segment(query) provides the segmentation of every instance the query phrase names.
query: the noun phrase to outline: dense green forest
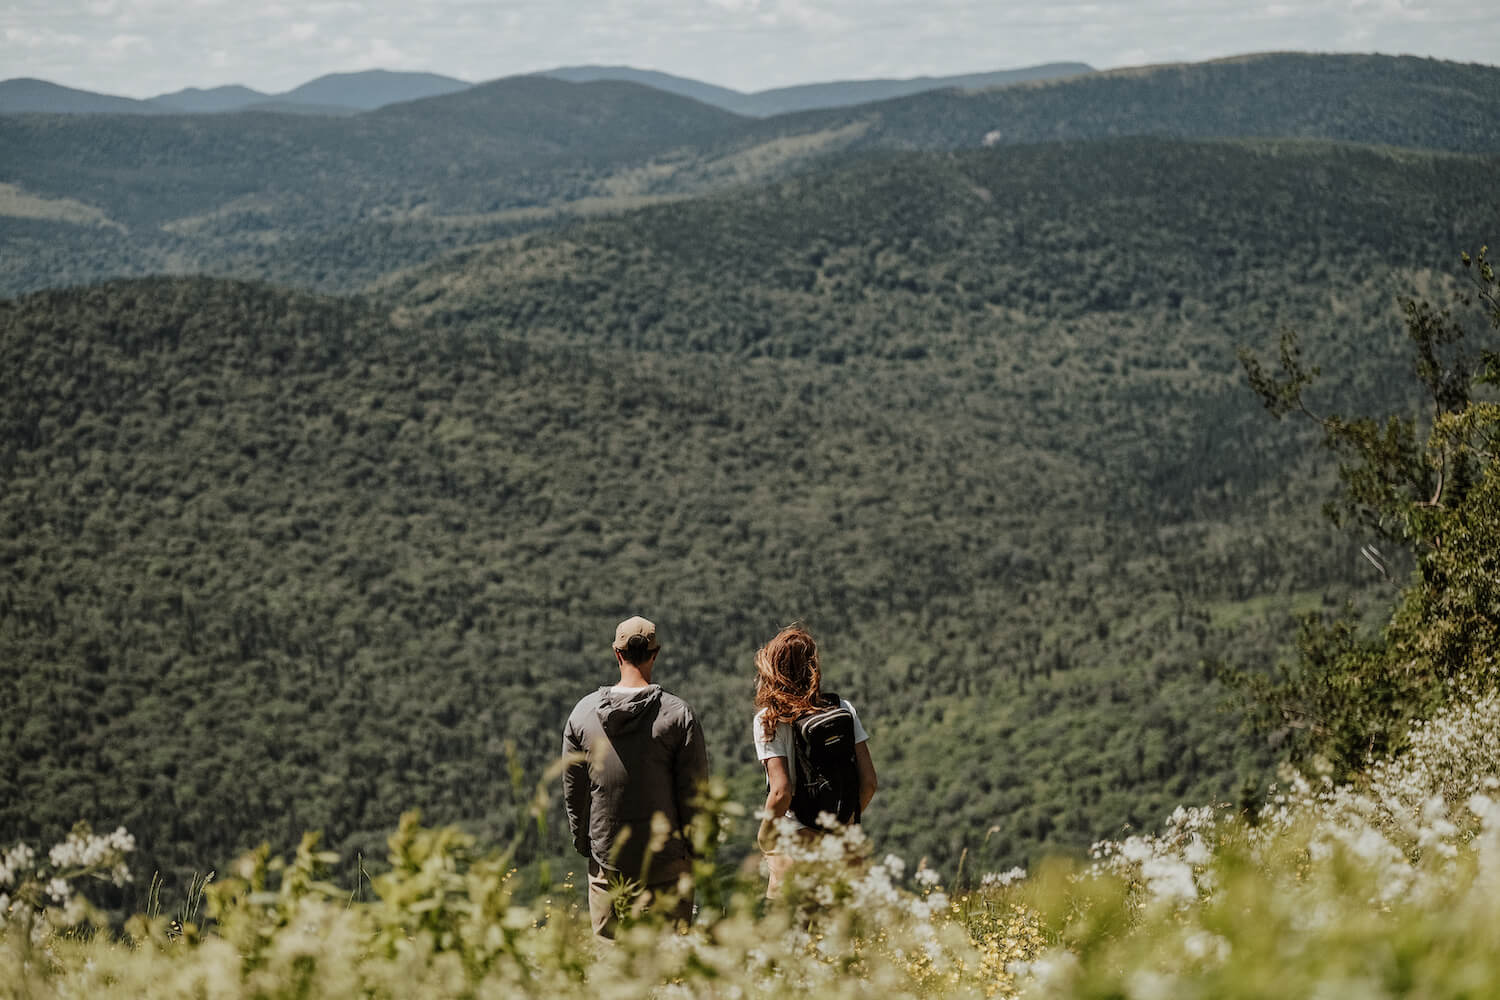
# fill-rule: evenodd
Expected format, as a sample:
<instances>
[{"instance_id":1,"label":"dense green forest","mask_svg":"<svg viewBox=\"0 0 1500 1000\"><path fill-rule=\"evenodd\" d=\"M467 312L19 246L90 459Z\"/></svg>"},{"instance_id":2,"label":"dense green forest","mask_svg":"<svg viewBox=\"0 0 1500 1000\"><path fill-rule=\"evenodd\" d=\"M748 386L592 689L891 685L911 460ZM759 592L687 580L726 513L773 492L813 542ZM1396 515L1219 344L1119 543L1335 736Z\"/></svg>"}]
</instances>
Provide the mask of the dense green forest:
<instances>
[{"instance_id":1,"label":"dense green forest","mask_svg":"<svg viewBox=\"0 0 1500 1000\"><path fill-rule=\"evenodd\" d=\"M372 874L357 858L339 885L328 870L341 859L308 832L290 857L261 846L163 900L157 880L120 929L79 893L89 882L122 885L138 843L124 828L97 835L83 822L43 855L22 841L0 855L1 906L0 977L14 996L135 995L201 997L208 982L219 992L303 996L599 996L601 989L743 999L747 995L1057 997L1335 995L1470 995L1496 979L1494 870L1500 843L1500 765L1495 653L1500 646L1500 482L1493 459L1500 440L1500 358L1484 328L1500 330L1500 285L1485 248L1463 256L1459 292L1448 307L1407 300L1401 311L1415 364L1411 388L1427 408L1428 422L1314 412L1308 404L1319 375L1305 365L1294 333L1283 333L1275 363L1240 352L1249 384L1273 415L1309 417L1341 460L1338 508L1381 538L1411 546L1415 564L1383 634L1350 637L1351 622L1304 628L1295 662L1253 693L1258 714L1304 722L1292 759L1333 753L1309 772L1285 771L1267 801L1178 806L1155 832L1124 831L1091 845L1088 863L1051 855L1032 868L974 874L924 856L915 867L855 826L810 843L789 835L792 866L781 897L767 900L752 869L722 863L736 822L722 782L713 782L692 828L697 853L678 890L695 894L693 919L675 925L657 913L622 913L612 946L601 948L572 876L515 867L522 839L486 846L457 826L425 827L408 811L388 839L387 865ZM314 318L317 302L277 306L227 288L260 327L277 329L272 366L249 362L252 371L337 365L349 349L368 358L377 344L361 337L310 338L288 311ZM136 292L151 291L170 327L191 327L174 309L197 304L196 290L162 283L125 290L125 312L137 309ZM177 343L161 326L148 337L125 336L125 354ZM317 325L360 327L359 316L331 307ZM929 773L952 741L917 745ZM933 814L974 795L957 787ZM1087 769L1091 756L1074 752L1068 761Z\"/></svg>"},{"instance_id":2,"label":"dense green forest","mask_svg":"<svg viewBox=\"0 0 1500 1000\"><path fill-rule=\"evenodd\" d=\"M1466 153L1500 152L1500 69L1412 58L1282 54L1097 74L972 92L934 92L853 107L755 119L626 82L571 83L539 77L512 77L451 94L337 119L266 113L227 115L0 115L0 183L56 204L40 218L21 220L0 194L0 295L129 275L196 273L263 280L329 292L350 292L395 269L427 263L445 252L588 215L772 180L880 151L977 149L985 146L1132 136L1316 138ZM102 215L103 222L78 223L75 203Z\"/></svg>"},{"instance_id":3,"label":"dense green forest","mask_svg":"<svg viewBox=\"0 0 1500 1000\"><path fill-rule=\"evenodd\" d=\"M1268 421L1234 359L1238 346L1266 349L1290 326L1329 372L1316 401L1358 412L1417 416L1398 300L1407 293L1449 302L1457 253L1494 237L1500 71L1409 58L1271 56L896 101L754 121L635 85L515 79L353 118L0 115L0 291L48 288L0 304L0 701L0 832L46 836L82 817L140 835L144 865L180 880L256 843L321 828L348 860L372 855L403 808L501 841L518 830L512 766L530 782L547 767L572 702L609 675L612 624L642 612L662 626L661 679L703 714L715 767L749 807L761 792L748 738L752 651L783 623L803 618L824 643L828 684L861 706L882 780L869 830L903 854L993 870L1155 823L1177 802L1235 798L1287 745L1245 730L1221 680L1227 668L1263 674L1292 644L1293 613L1354 607L1374 629L1407 564L1393 548L1388 579L1318 515L1335 482L1314 428ZM556 817L526 857L563 855Z\"/></svg>"},{"instance_id":4,"label":"dense green forest","mask_svg":"<svg viewBox=\"0 0 1500 1000\"><path fill-rule=\"evenodd\" d=\"M609 629L634 611L655 616L666 643L660 678L701 709L716 767L750 806L760 790L748 740L751 651L781 624L802 617L824 641L829 684L857 701L870 728L883 786L869 829L908 854L995 868L1155 821L1175 802L1230 797L1272 761L1275 748L1240 731L1213 664L1264 670L1291 636L1291 611L1388 602L1393 592L1316 513L1332 482L1306 430L1267 422L1232 360L1237 344L1267 344L1288 323L1342 373L1324 391L1358 405L1407 409L1398 294L1444 290L1443 264L1500 222L1482 192L1493 159L1384 151L1337 144L1136 141L893 157L464 253L384 283L364 302L216 280L155 279L41 293L0 305L5 434L0 493L0 696L16 708L0 721L0 827L31 837L87 816L140 834L146 863L182 878L264 838L286 845L304 828L322 828L348 858L371 854L403 807L501 839L516 829L510 763L539 776L573 700L610 676ZM555 826L532 856L565 850Z\"/></svg>"},{"instance_id":5,"label":"dense green forest","mask_svg":"<svg viewBox=\"0 0 1500 1000\"><path fill-rule=\"evenodd\" d=\"M571 701L609 676L608 628L631 609L655 613L668 642L662 677L703 710L717 766L754 794L748 744L749 652L783 621L803 616L827 643L830 681L862 703L881 751L885 788L871 825L915 849L947 856L946 833L931 827L932 798L963 789L959 812L1005 829L993 847L1003 861L1045 841L1076 842L1129 819L1146 823L1169 794L1226 790L1246 761L1198 659L1244 637L1239 599L1323 584L1305 550L1276 554L1268 539L1200 524L1144 532L1114 501L1129 486L1107 466L1018 441L1024 405L996 394L992 403L916 363L849 366L677 359L627 352L541 354L485 335L409 338L350 307L249 286L160 281L33 297L8 310L4 336L7 404L5 662L28 666L7 680L5 827L27 832L81 815L118 817L177 870L269 837L284 843L308 826L366 853L404 805L473 823L490 839L508 834L512 814L505 742L515 741L528 774L540 773ZM1223 568L1252 556L1268 582ZM933 740L951 763L934 783Z\"/></svg>"}]
</instances>

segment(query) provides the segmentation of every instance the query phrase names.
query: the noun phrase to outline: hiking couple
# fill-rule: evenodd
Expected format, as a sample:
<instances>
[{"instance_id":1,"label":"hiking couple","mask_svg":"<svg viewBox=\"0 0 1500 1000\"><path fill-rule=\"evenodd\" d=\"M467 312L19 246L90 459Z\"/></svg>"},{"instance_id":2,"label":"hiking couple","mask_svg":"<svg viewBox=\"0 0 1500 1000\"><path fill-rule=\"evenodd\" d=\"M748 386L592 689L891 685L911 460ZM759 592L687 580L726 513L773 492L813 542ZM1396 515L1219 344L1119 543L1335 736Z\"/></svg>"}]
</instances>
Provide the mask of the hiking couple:
<instances>
[{"instance_id":1,"label":"hiking couple","mask_svg":"<svg viewBox=\"0 0 1500 1000\"><path fill-rule=\"evenodd\" d=\"M564 773L564 799L574 846L588 861L588 901L595 934L612 940L617 927L617 901L624 900L635 915L653 908L680 925L687 925L693 912L692 849L686 829L695 814L695 800L709 772L702 730L690 706L651 681L660 647L654 623L635 616L617 626L613 647L620 681L590 694L577 703L564 728L562 752L572 758ZM795 625L783 629L757 652L753 742L766 773L768 790L758 841L767 858L768 897L776 896L791 860L775 844L776 820L786 815L796 837L813 840L822 834L817 817L826 812L843 822L856 822L876 789L876 774L867 748L867 736L850 702L823 693L816 643L803 627Z\"/></svg>"}]
</instances>

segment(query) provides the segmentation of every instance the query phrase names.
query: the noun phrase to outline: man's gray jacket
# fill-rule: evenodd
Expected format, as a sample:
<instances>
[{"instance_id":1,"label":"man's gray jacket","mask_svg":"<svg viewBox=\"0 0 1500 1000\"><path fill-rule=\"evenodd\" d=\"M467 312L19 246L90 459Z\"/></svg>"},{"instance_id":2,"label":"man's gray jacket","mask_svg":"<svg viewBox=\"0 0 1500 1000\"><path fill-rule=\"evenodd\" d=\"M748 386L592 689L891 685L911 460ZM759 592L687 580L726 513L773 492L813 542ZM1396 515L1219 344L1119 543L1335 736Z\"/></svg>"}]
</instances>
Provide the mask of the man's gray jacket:
<instances>
[{"instance_id":1,"label":"man's gray jacket","mask_svg":"<svg viewBox=\"0 0 1500 1000\"><path fill-rule=\"evenodd\" d=\"M574 847L603 870L652 884L673 879L691 867L691 848L680 832L693 818L692 802L709 773L702 729L686 703L653 683L643 688L626 690L604 687L580 700L569 717L563 733L563 754L583 754L587 759L569 764L564 773L564 796ZM659 813L665 818L669 834L653 838L652 820Z\"/></svg>"}]
</instances>

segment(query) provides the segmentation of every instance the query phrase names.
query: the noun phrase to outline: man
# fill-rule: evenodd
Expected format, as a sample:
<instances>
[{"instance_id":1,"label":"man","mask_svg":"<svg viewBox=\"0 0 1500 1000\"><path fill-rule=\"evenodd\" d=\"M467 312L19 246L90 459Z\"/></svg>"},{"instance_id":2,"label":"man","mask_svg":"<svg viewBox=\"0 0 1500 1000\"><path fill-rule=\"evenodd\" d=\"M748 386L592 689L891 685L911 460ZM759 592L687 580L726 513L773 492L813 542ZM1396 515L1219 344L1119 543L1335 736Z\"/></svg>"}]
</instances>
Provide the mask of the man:
<instances>
[{"instance_id":1,"label":"man","mask_svg":"<svg viewBox=\"0 0 1500 1000\"><path fill-rule=\"evenodd\" d=\"M692 804L709 772L701 727L687 704L651 681L659 649L655 624L638 615L618 624L612 649L619 669L619 684L604 687L578 701L563 730L563 753L577 757L564 771L564 799L574 846L588 860L590 913L596 935L612 940L617 926L615 900L627 901L633 914L644 912L665 894L678 901L666 916L684 926L691 917L693 898L690 882L681 878L691 872L691 845L684 832L695 812Z\"/></svg>"}]
</instances>

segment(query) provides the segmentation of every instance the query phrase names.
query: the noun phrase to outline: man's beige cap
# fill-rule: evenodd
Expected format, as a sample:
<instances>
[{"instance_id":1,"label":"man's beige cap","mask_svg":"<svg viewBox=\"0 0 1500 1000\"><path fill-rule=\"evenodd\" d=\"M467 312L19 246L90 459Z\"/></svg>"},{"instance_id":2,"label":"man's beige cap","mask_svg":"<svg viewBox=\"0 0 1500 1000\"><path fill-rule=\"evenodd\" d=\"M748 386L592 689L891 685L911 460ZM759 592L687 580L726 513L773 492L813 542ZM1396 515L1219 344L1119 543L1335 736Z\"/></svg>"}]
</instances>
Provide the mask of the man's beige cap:
<instances>
[{"instance_id":1,"label":"man's beige cap","mask_svg":"<svg viewBox=\"0 0 1500 1000\"><path fill-rule=\"evenodd\" d=\"M615 649L624 650L633 638L639 636L645 639L647 650L657 650L659 646L654 623L640 616L635 616L620 623L617 627L615 638L613 645Z\"/></svg>"}]
</instances>

